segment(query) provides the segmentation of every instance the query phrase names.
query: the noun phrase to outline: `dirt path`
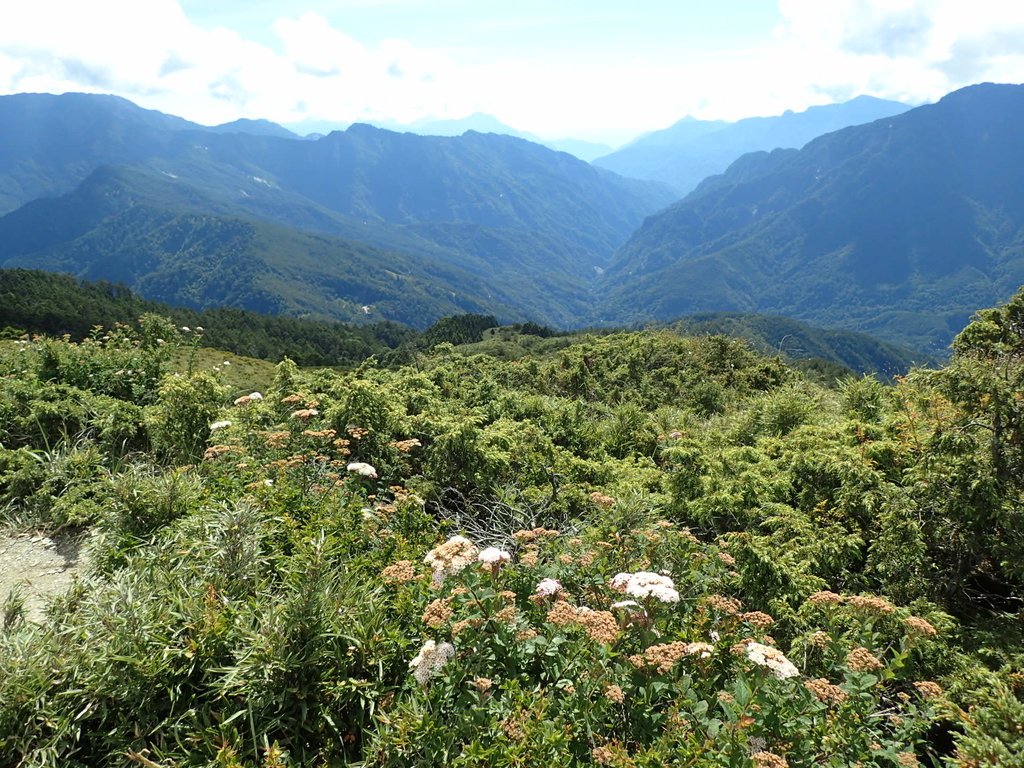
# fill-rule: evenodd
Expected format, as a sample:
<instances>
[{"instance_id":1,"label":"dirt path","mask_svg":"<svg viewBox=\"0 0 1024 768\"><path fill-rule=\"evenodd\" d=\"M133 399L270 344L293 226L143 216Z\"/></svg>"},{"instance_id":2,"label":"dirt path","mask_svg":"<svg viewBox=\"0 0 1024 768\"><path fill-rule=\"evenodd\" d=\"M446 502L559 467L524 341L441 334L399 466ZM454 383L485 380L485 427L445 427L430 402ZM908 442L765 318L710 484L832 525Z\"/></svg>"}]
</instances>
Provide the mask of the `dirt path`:
<instances>
[{"instance_id":1,"label":"dirt path","mask_svg":"<svg viewBox=\"0 0 1024 768\"><path fill-rule=\"evenodd\" d=\"M63 593L71 584L75 575L82 567L84 563L81 551L82 539L67 537L50 538L42 535L22 534L7 535L0 534L0 605L4 602L11 591L17 589L25 598L25 620L37 622L45 622L45 608L51 599Z\"/></svg>"}]
</instances>

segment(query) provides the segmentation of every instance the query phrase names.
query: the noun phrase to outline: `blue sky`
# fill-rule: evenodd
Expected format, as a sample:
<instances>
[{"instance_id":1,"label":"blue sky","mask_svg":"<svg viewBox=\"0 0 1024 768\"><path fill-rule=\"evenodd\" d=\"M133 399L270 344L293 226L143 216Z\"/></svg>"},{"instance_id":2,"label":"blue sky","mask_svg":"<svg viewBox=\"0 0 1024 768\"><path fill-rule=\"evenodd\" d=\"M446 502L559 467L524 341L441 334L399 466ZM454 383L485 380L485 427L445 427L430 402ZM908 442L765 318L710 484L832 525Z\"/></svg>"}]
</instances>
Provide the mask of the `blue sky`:
<instances>
[{"instance_id":1,"label":"blue sky","mask_svg":"<svg viewBox=\"0 0 1024 768\"><path fill-rule=\"evenodd\" d=\"M690 115L707 119L768 115L868 94L917 104L934 100L952 90L977 81L1024 82L1024 4L1002 0L637 0L519 0L515 3L480 0L244 0L35 0L6 6L0 32L0 93L83 91L117 93L140 104L208 124L259 116L289 125L343 126L358 120L402 125L423 119L454 119L485 111L514 128L552 139L571 137L617 144Z\"/></svg>"}]
</instances>

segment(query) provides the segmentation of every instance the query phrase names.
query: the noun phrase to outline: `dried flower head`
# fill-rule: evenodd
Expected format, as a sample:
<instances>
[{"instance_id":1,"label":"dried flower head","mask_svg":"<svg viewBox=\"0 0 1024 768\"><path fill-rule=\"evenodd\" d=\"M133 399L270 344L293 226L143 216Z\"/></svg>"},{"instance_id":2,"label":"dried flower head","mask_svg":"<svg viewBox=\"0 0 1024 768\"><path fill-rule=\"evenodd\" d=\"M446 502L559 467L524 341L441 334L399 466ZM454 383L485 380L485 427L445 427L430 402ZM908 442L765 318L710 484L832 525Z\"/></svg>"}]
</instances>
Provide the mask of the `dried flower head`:
<instances>
[{"instance_id":1,"label":"dried flower head","mask_svg":"<svg viewBox=\"0 0 1024 768\"><path fill-rule=\"evenodd\" d=\"M819 606L836 605L843 603L843 597L840 595L831 591L824 590L815 593L807 598L807 602L813 605Z\"/></svg>"},{"instance_id":2,"label":"dried flower head","mask_svg":"<svg viewBox=\"0 0 1024 768\"><path fill-rule=\"evenodd\" d=\"M928 699L935 698L943 694L943 689L939 684L932 681L916 681L913 685L923 699Z\"/></svg>"},{"instance_id":3,"label":"dried flower head","mask_svg":"<svg viewBox=\"0 0 1024 768\"><path fill-rule=\"evenodd\" d=\"M614 703L622 703L625 698L625 694L620 686L614 684L610 684L605 687L604 692L605 698Z\"/></svg>"},{"instance_id":4,"label":"dried flower head","mask_svg":"<svg viewBox=\"0 0 1024 768\"><path fill-rule=\"evenodd\" d=\"M411 560L402 560L384 568L381 572L381 577L384 582L390 584L397 584L406 583L415 580L417 576L414 564Z\"/></svg>"},{"instance_id":5,"label":"dried flower head","mask_svg":"<svg viewBox=\"0 0 1024 768\"><path fill-rule=\"evenodd\" d=\"M804 681L804 686L809 691L820 701L827 704L840 704L847 698L847 694L839 687L830 683L826 678L817 678Z\"/></svg>"},{"instance_id":6,"label":"dried flower head","mask_svg":"<svg viewBox=\"0 0 1024 768\"><path fill-rule=\"evenodd\" d=\"M916 756L912 753L906 752L902 752L897 755L897 764L903 768L915 768L920 765L920 764Z\"/></svg>"},{"instance_id":7,"label":"dried flower head","mask_svg":"<svg viewBox=\"0 0 1024 768\"><path fill-rule=\"evenodd\" d=\"M714 594L707 597L706 601L708 605L720 613L728 615L735 615L740 611L742 604L738 599Z\"/></svg>"},{"instance_id":8,"label":"dried flower head","mask_svg":"<svg viewBox=\"0 0 1024 768\"><path fill-rule=\"evenodd\" d=\"M846 660L848 667L852 670L860 672L872 672L882 669L884 665L878 658L867 649L862 647L858 647L848 653Z\"/></svg>"},{"instance_id":9,"label":"dried flower head","mask_svg":"<svg viewBox=\"0 0 1024 768\"><path fill-rule=\"evenodd\" d=\"M436 599L428 605L422 617L422 621L429 626L433 628L439 628L449 622L453 616L453 610L448 599Z\"/></svg>"},{"instance_id":10,"label":"dried flower head","mask_svg":"<svg viewBox=\"0 0 1024 768\"><path fill-rule=\"evenodd\" d=\"M769 751L762 750L751 754L751 758L754 768L788 768L788 762L782 757Z\"/></svg>"},{"instance_id":11,"label":"dried flower head","mask_svg":"<svg viewBox=\"0 0 1024 768\"><path fill-rule=\"evenodd\" d=\"M590 494L591 501L600 507L605 508L613 507L616 502L615 498L596 491Z\"/></svg>"},{"instance_id":12,"label":"dried flower head","mask_svg":"<svg viewBox=\"0 0 1024 768\"><path fill-rule=\"evenodd\" d=\"M718 559L724 564L731 567L736 565L736 561L734 557L730 554L720 550L717 554Z\"/></svg>"},{"instance_id":13,"label":"dried flower head","mask_svg":"<svg viewBox=\"0 0 1024 768\"><path fill-rule=\"evenodd\" d=\"M895 606L883 598L875 596L852 596L847 599L847 604L861 612L870 615L886 615L895 612Z\"/></svg>"},{"instance_id":14,"label":"dried flower head","mask_svg":"<svg viewBox=\"0 0 1024 768\"><path fill-rule=\"evenodd\" d=\"M493 682L491 679L484 677L475 677L471 684L481 693L485 693L491 689Z\"/></svg>"},{"instance_id":15,"label":"dried flower head","mask_svg":"<svg viewBox=\"0 0 1024 768\"><path fill-rule=\"evenodd\" d=\"M904 620L904 625L908 634L912 637L932 637L937 636L938 631L931 623L924 619L916 616L911 616Z\"/></svg>"},{"instance_id":16,"label":"dried flower head","mask_svg":"<svg viewBox=\"0 0 1024 768\"><path fill-rule=\"evenodd\" d=\"M767 628L776 622L769 614L758 611L748 612L740 614L739 618L746 623L752 626L762 629Z\"/></svg>"}]
</instances>

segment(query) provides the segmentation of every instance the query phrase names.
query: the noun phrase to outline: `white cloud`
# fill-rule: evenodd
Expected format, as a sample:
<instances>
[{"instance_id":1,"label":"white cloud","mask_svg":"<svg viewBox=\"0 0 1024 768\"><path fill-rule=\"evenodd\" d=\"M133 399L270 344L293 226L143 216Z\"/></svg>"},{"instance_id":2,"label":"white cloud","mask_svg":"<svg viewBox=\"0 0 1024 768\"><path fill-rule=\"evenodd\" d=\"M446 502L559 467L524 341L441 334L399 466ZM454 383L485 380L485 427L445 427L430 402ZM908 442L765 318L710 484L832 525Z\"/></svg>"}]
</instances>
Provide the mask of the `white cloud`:
<instances>
[{"instance_id":1,"label":"white cloud","mask_svg":"<svg viewBox=\"0 0 1024 768\"><path fill-rule=\"evenodd\" d=\"M694 51L682 46L635 51L573 45L571 51L549 49L515 57L507 53L486 58L486 36L474 40L471 48L445 50L392 38L371 43L354 37L325 16L312 13L277 18L260 44L226 28L205 29L191 22L176 0L35 0L6 7L0 31L0 92L79 90L116 93L142 104L209 124L244 117L266 117L280 122L382 120L410 122L423 117L458 118L482 110L515 127L551 137L619 139L669 124L685 114L733 119L753 114L772 114L865 93L914 102L936 99L948 91L979 80L1024 82L1024 3L978 0L780 0L781 22L772 36L741 50ZM529 43L530 29L519 32Z\"/></svg>"}]
</instances>

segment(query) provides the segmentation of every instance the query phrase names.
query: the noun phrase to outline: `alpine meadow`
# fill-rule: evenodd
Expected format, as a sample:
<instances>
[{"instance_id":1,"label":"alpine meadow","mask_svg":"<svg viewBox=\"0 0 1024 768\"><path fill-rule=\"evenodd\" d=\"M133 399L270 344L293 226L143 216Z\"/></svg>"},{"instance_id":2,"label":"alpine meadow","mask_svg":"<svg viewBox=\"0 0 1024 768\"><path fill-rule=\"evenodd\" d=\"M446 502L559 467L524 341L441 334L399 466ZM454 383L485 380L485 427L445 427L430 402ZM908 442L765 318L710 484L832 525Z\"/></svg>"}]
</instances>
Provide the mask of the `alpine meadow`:
<instances>
[{"instance_id":1,"label":"alpine meadow","mask_svg":"<svg viewBox=\"0 0 1024 768\"><path fill-rule=\"evenodd\" d=\"M1024 768L1024 84L1024 12L921 2L767 0L698 10L657 0L630 10L570 0L556 8L530 0L500 13L454 0L314 4L97 0L96 7L45 0L12 12L0 31L0 768L664 768Z\"/></svg>"}]
</instances>

